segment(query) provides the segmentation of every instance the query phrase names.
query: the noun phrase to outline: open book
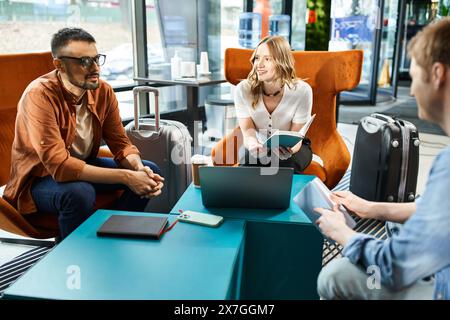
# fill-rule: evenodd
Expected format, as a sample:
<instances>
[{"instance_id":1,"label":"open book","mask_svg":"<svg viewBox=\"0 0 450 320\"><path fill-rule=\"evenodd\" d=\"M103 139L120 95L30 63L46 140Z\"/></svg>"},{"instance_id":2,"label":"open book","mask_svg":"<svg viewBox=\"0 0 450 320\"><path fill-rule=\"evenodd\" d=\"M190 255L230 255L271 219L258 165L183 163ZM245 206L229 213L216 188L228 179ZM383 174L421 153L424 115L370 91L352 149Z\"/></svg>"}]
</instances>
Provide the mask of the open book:
<instances>
[{"instance_id":1,"label":"open book","mask_svg":"<svg viewBox=\"0 0 450 320\"><path fill-rule=\"evenodd\" d=\"M263 144L263 146L269 149L274 148L280 146L292 148L304 138L308 130L316 115L315 113L305 124L298 132L278 130L267 139Z\"/></svg>"},{"instance_id":2,"label":"open book","mask_svg":"<svg viewBox=\"0 0 450 320\"><path fill-rule=\"evenodd\" d=\"M335 203L330 199L331 192L328 188L319 178L315 178L310 182L294 197L294 201L303 211L308 217L314 225L318 228L316 221L321 215L315 211L314 212L314 208L323 208L327 209L332 210ZM353 229L356 225L356 223L344 207L340 204L339 209L344 215L346 223L349 227Z\"/></svg>"}]
</instances>

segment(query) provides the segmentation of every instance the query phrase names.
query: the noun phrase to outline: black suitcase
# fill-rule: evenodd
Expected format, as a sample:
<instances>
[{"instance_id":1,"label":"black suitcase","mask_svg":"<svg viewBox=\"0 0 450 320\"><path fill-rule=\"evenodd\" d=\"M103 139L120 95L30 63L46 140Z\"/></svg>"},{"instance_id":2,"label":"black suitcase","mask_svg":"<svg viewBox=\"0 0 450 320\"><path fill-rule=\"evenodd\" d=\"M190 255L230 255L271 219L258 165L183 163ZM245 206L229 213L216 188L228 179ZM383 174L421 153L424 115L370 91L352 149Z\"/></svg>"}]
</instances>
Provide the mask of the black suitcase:
<instances>
[{"instance_id":1,"label":"black suitcase","mask_svg":"<svg viewBox=\"0 0 450 320\"><path fill-rule=\"evenodd\" d=\"M350 182L350 191L366 200L386 202L411 202L415 200L419 160L419 148L420 142L418 132L415 126L410 122L380 114L373 114L362 119L357 129Z\"/></svg>"}]
</instances>

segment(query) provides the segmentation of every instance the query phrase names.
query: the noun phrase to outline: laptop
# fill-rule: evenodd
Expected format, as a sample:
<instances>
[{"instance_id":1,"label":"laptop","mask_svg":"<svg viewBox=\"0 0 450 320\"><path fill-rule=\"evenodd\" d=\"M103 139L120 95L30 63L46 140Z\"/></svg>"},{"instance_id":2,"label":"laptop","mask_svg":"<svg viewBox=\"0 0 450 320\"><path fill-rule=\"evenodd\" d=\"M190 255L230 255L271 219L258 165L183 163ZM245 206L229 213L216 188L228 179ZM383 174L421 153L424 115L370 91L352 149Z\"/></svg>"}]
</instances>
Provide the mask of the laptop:
<instances>
[{"instance_id":1,"label":"laptop","mask_svg":"<svg viewBox=\"0 0 450 320\"><path fill-rule=\"evenodd\" d=\"M290 205L292 179L294 170L291 168L286 168L234 167L223 167L201 166L199 170L202 200L204 207L223 207L266 209L287 209ZM261 174L268 169L274 170L277 169L275 174L268 175Z\"/></svg>"}]
</instances>

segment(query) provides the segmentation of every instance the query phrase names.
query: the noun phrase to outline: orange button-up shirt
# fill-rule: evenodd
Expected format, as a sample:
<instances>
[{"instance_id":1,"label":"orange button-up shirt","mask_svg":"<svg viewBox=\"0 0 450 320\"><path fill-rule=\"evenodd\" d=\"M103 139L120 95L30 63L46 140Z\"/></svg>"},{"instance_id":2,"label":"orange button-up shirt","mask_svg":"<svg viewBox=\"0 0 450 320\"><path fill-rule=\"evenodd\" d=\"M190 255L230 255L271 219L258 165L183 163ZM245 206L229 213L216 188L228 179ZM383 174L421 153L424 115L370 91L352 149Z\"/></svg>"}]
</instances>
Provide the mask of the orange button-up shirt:
<instances>
[{"instance_id":1,"label":"orange button-up shirt","mask_svg":"<svg viewBox=\"0 0 450 320\"><path fill-rule=\"evenodd\" d=\"M37 211L30 189L35 177L42 177L50 175L58 182L77 181L85 165L84 161L71 156L69 150L75 138L76 130L76 97L65 89L55 70L33 81L25 90L19 102L15 130L15 137L12 147L12 159L10 179L6 186L3 197L22 214L32 213ZM100 84L97 90L87 90L87 105L92 114L93 138L93 146L90 157L96 157L103 138L113 154L116 161L120 161L130 154L139 154L137 148L132 145L126 134L119 115L118 103L112 88L106 82L99 80Z\"/></svg>"}]
</instances>

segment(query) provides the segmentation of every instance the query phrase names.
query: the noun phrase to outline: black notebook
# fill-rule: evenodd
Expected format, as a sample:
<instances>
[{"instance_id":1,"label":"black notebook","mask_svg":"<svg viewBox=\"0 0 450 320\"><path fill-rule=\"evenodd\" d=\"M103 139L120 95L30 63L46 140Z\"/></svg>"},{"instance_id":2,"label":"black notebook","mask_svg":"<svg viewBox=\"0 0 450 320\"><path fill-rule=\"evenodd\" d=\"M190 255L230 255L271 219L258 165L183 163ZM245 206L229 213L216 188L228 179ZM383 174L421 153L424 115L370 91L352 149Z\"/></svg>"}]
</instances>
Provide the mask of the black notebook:
<instances>
[{"instance_id":1,"label":"black notebook","mask_svg":"<svg viewBox=\"0 0 450 320\"><path fill-rule=\"evenodd\" d=\"M100 236L144 238L155 239L159 239L168 221L167 217L134 216L123 215L113 215L97 230L97 235Z\"/></svg>"}]
</instances>

